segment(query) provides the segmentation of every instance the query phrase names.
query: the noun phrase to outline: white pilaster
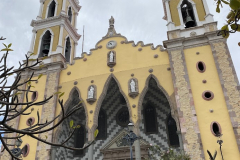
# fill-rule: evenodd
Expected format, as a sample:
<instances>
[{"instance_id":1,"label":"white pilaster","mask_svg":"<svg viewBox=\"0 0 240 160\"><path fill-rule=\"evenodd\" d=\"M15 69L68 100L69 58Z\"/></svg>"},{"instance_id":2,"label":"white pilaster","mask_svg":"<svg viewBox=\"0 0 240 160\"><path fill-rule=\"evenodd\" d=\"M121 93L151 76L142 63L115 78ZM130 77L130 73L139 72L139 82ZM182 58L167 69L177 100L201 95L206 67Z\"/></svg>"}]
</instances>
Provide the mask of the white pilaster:
<instances>
[{"instance_id":1,"label":"white pilaster","mask_svg":"<svg viewBox=\"0 0 240 160\"><path fill-rule=\"evenodd\" d=\"M32 37L30 45L30 50L29 48L28 55L29 55L33 53L35 41L36 35L36 31L34 28L32 31Z\"/></svg>"},{"instance_id":2,"label":"white pilaster","mask_svg":"<svg viewBox=\"0 0 240 160\"><path fill-rule=\"evenodd\" d=\"M213 15L210 13L207 2L206 0L203 0L203 4L205 9L206 14L205 18L206 22L214 22Z\"/></svg>"},{"instance_id":3,"label":"white pilaster","mask_svg":"<svg viewBox=\"0 0 240 160\"><path fill-rule=\"evenodd\" d=\"M42 14L44 2L41 0L40 2L40 6L38 15L36 19L39 20L43 19L42 18Z\"/></svg>"},{"instance_id":4,"label":"white pilaster","mask_svg":"<svg viewBox=\"0 0 240 160\"><path fill-rule=\"evenodd\" d=\"M62 53L63 49L62 43L63 39L63 33L64 25L62 24L61 23L60 28L59 39L56 52L54 53Z\"/></svg>"},{"instance_id":5,"label":"white pilaster","mask_svg":"<svg viewBox=\"0 0 240 160\"><path fill-rule=\"evenodd\" d=\"M78 43L76 42L74 42L74 49L73 58L72 58L73 60L76 56Z\"/></svg>"},{"instance_id":6,"label":"white pilaster","mask_svg":"<svg viewBox=\"0 0 240 160\"><path fill-rule=\"evenodd\" d=\"M88 151L88 160L93 160L93 144L89 146Z\"/></svg>"},{"instance_id":7,"label":"white pilaster","mask_svg":"<svg viewBox=\"0 0 240 160\"><path fill-rule=\"evenodd\" d=\"M74 14L74 27L76 30L77 32L77 21L78 13L76 11Z\"/></svg>"},{"instance_id":8,"label":"white pilaster","mask_svg":"<svg viewBox=\"0 0 240 160\"><path fill-rule=\"evenodd\" d=\"M168 30L172 30L175 29L175 25L172 21L171 14L170 10L169 3L170 0L165 0L165 4L167 13L167 19L168 23L167 24Z\"/></svg>"},{"instance_id":9,"label":"white pilaster","mask_svg":"<svg viewBox=\"0 0 240 160\"><path fill-rule=\"evenodd\" d=\"M200 25L199 20L198 11L197 13L196 4L194 3L192 4L195 16L195 19L198 27Z\"/></svg>"},{"instance_id":10,"label":"white pilaster","mask_svg":"<svg viewBox=\"0 0 240 160\"><path fill-rule=\"evenodd\" d=\"M135 144L135 159L137 160L141 160L141 153L140 144L140 140L138 139L134 142Z\"/></svg>"},{"instance_id":11,"label":"white pilaster","mask_svg":"<svg viewBox=\"0 0 240 160\"><path fill-rule=\"evenodd\" d=\"M66 14L66 10L65 12L66 6L66 0L63 0L62 8L61 12L62 14Z\"/></svg>"}]
</instances>

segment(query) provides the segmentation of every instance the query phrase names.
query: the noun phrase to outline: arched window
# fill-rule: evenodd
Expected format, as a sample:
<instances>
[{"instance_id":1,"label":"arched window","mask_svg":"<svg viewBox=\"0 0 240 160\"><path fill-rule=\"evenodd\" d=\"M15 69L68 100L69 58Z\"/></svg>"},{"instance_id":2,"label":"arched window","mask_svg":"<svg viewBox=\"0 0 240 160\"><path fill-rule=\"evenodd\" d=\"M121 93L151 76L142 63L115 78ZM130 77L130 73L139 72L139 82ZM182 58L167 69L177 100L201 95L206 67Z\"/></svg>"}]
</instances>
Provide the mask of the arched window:
<instances>
[{"instance_id":1,"label":"arched window","mask_svg":"<svg viewBox=\"0 0 240 160\"><path fill-rule=\"evenodd\" d=\"M107 117L105 112L102 108L99 113L98 120L98 128L99 132L96 138L99 140L102 139L100 140L106 139L107 135Z\"/></svg>"},{"instance_id":2,"label":"arched window","mask_svg":"<svg viewBox=\"0 0 240 160\"><path fill-rule=\"evenodd\" d=\"M69 36L66 41L65 50L65 58L67 62L70 62L71 46L70 40Z\"/></svg>"},{"instance_id":3,"label":"arched window","mask_svg":"<svg viewBox=\"0 0 240 160\"><path fill-rule=\"evenodd\" d=\"M56 4L57 3L53 0L50 5L49 5L47 18L52 17L55 15Z\"/></svg>"},{"instance_id":4,"label":"arched window","mask_svg":"<svg viewBox=\"0 0 240 160\"><path fill-rule=\"evenodd\" d=\"M69 21L72 22L72 11L70 6L68 10Z\"/></svg>"},{"instance_id":5,"label":"arched window","mask_svg":"<svg viewBox=\"0 0 240 160\"><path fill-rule=\"evenodd\" d=\"M45 31L47 32L43 35L40 49L39 57L43 57L48 56L50 49L51 39L51 35L50 31Z\"/></svg>"},{"instance_id":6,"label":"arched window","mask_svg":"<svg viewBox=\"0 0 240 160\"><path fill-rule=\"evenodd\" d=\"M144 110L145 127L145 131L147 134L151 134L156 133L158 132L157 121L156 113L155 106L154 108L151 104L147 104Z\"/></svg>"},{"instance_id":7,"label":"arched window","mask_svg":"<svg viewBox=\"0 0 240 160\"><path fill-rule=\"evenodd\" d=\"M84 125L80 125L81 127L76 129L74 135L75 133L74 138L75 136L75 142L74 147L77 148L82 148L84 146L86 134L85 131L85 127ZM84 154L84 150L79 150L81 151L75 151L75 156L79 156Z\"/></svg>"},{"instance_id":8,"label":"arched window","mask_svg":"<svg viewBox=\"0 0 240 160\"><path fill-rule=\"evenodd\" d=\"M183 19L185 26L185 28L195 27L196 26L196 22L194 13L192 4L187 0L183 0L182 4L181 5L181 10Z\"/></svg>"},{"instance_id":9,"label":"arched window","mask_svg":"<svg viewBox=\"0 0 240 160\"><path fill-rule=\"evenodd\" d=\"M174 120L171 115L170 113L167 119L167 128L169 141L169 145L174 147L178 147L180 146L179 143L179 138L177 134L177 128L175 120Z\"/></svg>"}]
</instances>

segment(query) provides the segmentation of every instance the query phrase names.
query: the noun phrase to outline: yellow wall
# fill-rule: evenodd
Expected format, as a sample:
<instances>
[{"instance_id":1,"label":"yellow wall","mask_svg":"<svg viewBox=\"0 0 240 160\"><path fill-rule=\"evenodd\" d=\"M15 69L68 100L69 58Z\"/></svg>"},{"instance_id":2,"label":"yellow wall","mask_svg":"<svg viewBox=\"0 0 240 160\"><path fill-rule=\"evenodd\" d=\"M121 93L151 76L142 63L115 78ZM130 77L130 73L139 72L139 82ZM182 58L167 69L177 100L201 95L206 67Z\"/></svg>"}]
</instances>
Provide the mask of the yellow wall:
<instances>
[{"instance_id":1,"label":"yellow wall","mask_svg":"<svg viewBox=\"0 0 240 160\"><path fill-rule=\"evenodd\" d=\"M63 87L58 91L66 93L63 97L65 103L67 101L70 92L74 86L74 82L77 81L78 83L76 86L80 91L83 99L88 109L88 113L89 121L88 120L89 127L92 127L93 121L93 114L89 114L90 109L91 110L95 111L95 109L97 102L91 105L86 103L88 88L91 84L91 80L94 80L94 83L97 87L97 100L101 95L106 81L111 74L110 69L107 65L107 54L110 50L105 48L108 41L113 40L117 41L117 47L112 50L116 51L116 59L117 63L115 67L113 73L116 77L119 82L122 90L127 96L131 107L133 104L138 105L140 95L134 99L130 98L128 95L128 81L131 77L131 74L134 73L134 77L138 79L139 87L140 94L145 86L146 79L150 75L149 70L151 68L154 70L153 73L158 79L160 83L168 93L171 96L174 90L171 76L171 72L166 69L169 67L169 58L167 52L162 52L158 49L153 51L150 46L142 48L142 52L137 50L142 47L133 47L132 44L121 44L120 42L125 39L121 37L116 37L114 38L110 38L99 43L99 45L102 45L102 49L92 51L92 55L88 56L84 55L87 61L83 61L83 59L76 60L74 65L68 65L67 69L62 71L60 77L60 85ZM137 120L137 107L135 108L130 107L132 110L132 114L134 122L138 121ZM159 58L154 58L155 53L159 55ZM57 113L61 112L60 111L60 106L58 106ZM70 71L72 75L66 75Z\"/></svg>"},{"instance_id":2,"label":"yellow wall","mask_svg":"<svg viewBox=\"0 0 240 160\"><path fill-rule=\"evenodd\" d=\"M177 26L181 25L180 22L178 11L177 7L180 2L180 0L171 0L169 4L170 4L170 8L172 19L172 20L175 24L175 26ZM205 19L206 14L205 11L202 0L191 0L194 1L196 4L196 6L199 18L199 21L204 21Z\"/></svg>"},{"instance_id":3,"label":"yellow wall","mask_svg":"<svg viewBox=\"0 0 240 160\"><path fill-rule=\"evenodd\" d=\"M206 159L208 159L207 150L211 151L213 153L217 149L218 155L216 160L221 160L220 152L219 148L219 144L217 144L217 138L212 134L210 130L210 126L211 122L216 121L220 123L222 129L222 133L224 157L225 160L236 160L240 159L239 154L238 148L230 119L227 108L221 85L215 63L210 46L205 46L199 47L184 50L187 67L194 101L195 108L197 113L199 127L205 155ZM202 98L202 94L205 90L209 90L214 93L214 97L211 101L207 101ZM206 71L203 73L198 72L196 68L197 61L203 61L206 65ZM210 113L209 109L213 109L215 111L212 113ZM207 80L206 84L202 83L202 80ZM199 56L195 53L200 51Z\"/></svg>"},{"instance_id":4,"label":"yellow wall","mask_svg":"<svg viewBox=\"0 0 240 160\"><path fill-rule=\"evenodd\" d=\"M52 47L52 51L56 51L56 49L58 44L59 36L60 28L59 26L55 26L50 28L53 32L54 34ZM39 43L41 39L40 38L44 31L48 30L46 29L41 29L37 31L35 42L34 50L34 54L40 54L38 53L39 47ZM41 46L41 43L40 44Z\"/></svg>"},{"instance_id":5,"label":"yellow wall","mask_svg":"<svg viewBox=\"0 0 240 160\"><path fill-rule=\"evenodd\" d=\"M46 18L47 10L48 5L53 1L51 0L46 0L44 3L42 14L42 19L45 19ZM57 7L57 11L56 15L59 15L62 9L62 4L63 0L57 0L58 4Z\"/></svg>"},{"instance_id":6,"label":"yellow wall","mask_svg":"<svg viewBox=\"0 0 240 160\"><path fill-rule=\"evenodd\" d=\"M27 157L23 158L25 160L34 160L35 158L37 146L37 143L38 141L28 136L25 136L22 138L23 142L20 148L22 148L27 142L30 146L30 151ZM44 99L44 96L46 84L46 75L44 75L39 79L37 85L36 83L32 83L32 84L35 88L31 89L34 91L34 90L38 91L38 97L36 101L38 102ZM42 108L42 106L33 106L34 110L30 115L23 116L23 114L20 118L19 129L27 128L26 122L28 118L33 117L35 118L35 125L37 121L37 112L38 110L40 114L40 118L41 118ZM31 111L31 107L28 111L29 112ZM31 96L31 94L29 94L29 99ZM37 79L37 77L36 77L32 79ZM25 101L26 103L26 100Z\"/></svg>"}]
</instances>

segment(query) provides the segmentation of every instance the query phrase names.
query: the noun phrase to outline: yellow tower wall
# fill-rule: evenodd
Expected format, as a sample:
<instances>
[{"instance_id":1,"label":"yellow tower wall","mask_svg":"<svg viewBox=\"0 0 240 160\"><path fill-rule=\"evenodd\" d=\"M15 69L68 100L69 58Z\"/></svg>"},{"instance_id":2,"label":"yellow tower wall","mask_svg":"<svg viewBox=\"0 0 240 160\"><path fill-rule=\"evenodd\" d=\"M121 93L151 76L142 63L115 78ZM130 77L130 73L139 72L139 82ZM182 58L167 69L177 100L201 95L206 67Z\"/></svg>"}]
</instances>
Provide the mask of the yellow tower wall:
<instances>
[{"instance_id":1,"label":"yellow tower wall","mask_svg":"<svg viewBox=\"0 0 240 160\"><path fill-rule=\"evenodd\" d=\"M206 160L210 158L208 158L207 149L212 153L214 153L216 149L218 153L216 160L221 160L219 145L217 142L218 138L214 136L211 132L210 125L213 121L217 121L221 125L222 131L223 149L224 159L229 160L240 160L238 148L229 115L224 96L219 78L212 52L211 48L208 44L207 46L197 47L189 49L184 49L185 58L190 82L198 121L204 152ZM214 94L214 98L208 102L202 98L202 93L207 90L211 90ZM196 65L198 61L203 61L206 65L206 71L203 73L198 72ZM207 81L207 83L202 83L203 79ZM200 51L199 56L195 53ZM210 112L210 109L213 109L213 113Z\"/></svg>"},{"instance_id":2,"label":"yellow tower wall","mask_svg":"<svg viewBox=\"0 0 240 160\"><path fill-rule=\"evenodd\" d=\"M30 149L29 153L27 157L23 157L23 160L34 160L35 158L37 147L37 145L38 141L28 136L23 136L25 137L22 137L23 142L21 146L19 147L22 148L25 144L29 144L30 148ZM34 106L32 107L25 113L30 112L31 112L31 108L34 108L34 111L29 115L22 115L20 118L19 129L27 128L30 126L27 126L26 122L28 118L33 117L35 118L35 123L33 124L36 124L38 118L37 117L37 111L39 112L40 118L41 120L42 106ZM38 83L33 82L32 85L32 86L36 87L31 89L34 91L37 91L38 93L38 97L36 101L38 102L43 100L44 99L46 84L46 80L47 76L45 75L43 75L38 81ZM31 100L31 94L29 94L29 100ZM33 79L37 79L39 77L33 77ZM26 102L26 99L23 101ZM37 134L36 136L38 136Z\"/></svg>"}]
</instances>

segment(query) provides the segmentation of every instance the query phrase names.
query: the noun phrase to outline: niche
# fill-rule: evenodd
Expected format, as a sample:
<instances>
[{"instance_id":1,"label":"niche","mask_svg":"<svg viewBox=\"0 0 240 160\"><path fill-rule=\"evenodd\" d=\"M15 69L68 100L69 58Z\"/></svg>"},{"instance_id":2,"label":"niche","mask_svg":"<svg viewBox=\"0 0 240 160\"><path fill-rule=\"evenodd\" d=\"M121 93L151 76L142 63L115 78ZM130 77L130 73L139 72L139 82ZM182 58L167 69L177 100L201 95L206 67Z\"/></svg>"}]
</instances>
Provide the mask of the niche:
<instances>
[{"instance_id":1,"label":"niche","mask_svg":"<svg viewBox=\"0 0 240 160\"><path fill-rule=\"evenodd\" d=\"M32 94L31 99L32 101L36 101L36 100L38 96L38 92L36 91L35 90Z\"/></svg>"},{"instance_id":2,"label":"niche","mask_svg":"<svg viewBox=\"0 0 240 160\"><path fill-rule=\"evenodd\" d=\"M23 157L27 157L29 153L30 149L30 148L29 144L26 144L22 149L22 153Z\"/></svg>"}]
</instances>

